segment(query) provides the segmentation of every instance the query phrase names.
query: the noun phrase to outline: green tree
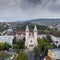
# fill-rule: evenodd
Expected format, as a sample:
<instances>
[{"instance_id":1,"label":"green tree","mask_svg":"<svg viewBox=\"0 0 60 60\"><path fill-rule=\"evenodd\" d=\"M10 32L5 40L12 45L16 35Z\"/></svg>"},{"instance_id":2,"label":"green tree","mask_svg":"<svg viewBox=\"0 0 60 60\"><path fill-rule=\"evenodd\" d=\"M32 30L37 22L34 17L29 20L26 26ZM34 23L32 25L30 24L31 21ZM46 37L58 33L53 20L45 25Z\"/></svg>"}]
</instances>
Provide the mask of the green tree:
<instances>
[{"instance_id":1,"label":"green tree","mask_svg":"<svg viewBox=\"0 0 60 60\"><path fill-rule=\"evenodd\" d=\"M60 45L57 47L60 48Z\"/></svg>"},{"instance_id":2,"label":"green tree","mask_svg":"<svg viewBox=\"0 0 60 60\"><path fill-rule=\"evenodd\" d=\"M37 47L35 47L33 51L37 57L39 55L40 49Z\"/></svg>"},{"instance_id":3,"label":"green tree","mask_svg":"<svg viewBox=\"0 0 60 60\"><path fill-rule=\"evenodd\" d=\"M13 44L16 44L16 37L14 35Z\"/></svg>"},{"instance_id":4,"label":"green tree","mask_svg":"<svg viewBox=\"0 0 60 60\"><path fill-rule=\"evenodd\" d=\"M13 49L18 50L16 49L20 49L18 44L13 44Z\"/></svg>"},{"instance_id":5,"label":"green tree","mask_svg":"<svg viewBox=\"0 0 60 60\"><path fill-rule=\"evenodd\" d=\"M51 36L49 34L48 36L47 34L46 39L48 42L52 42Z\"/></svg>"},{"instance_id":6,"label":"green tree","mask_svg":"<svg viewBox=\"0 0 60 60\"><path fill-rule=\"evenodd\" d=\"M12 47L11 46L10 44L1 42L0 45L0 51L3 50L7 50Z\"/></svg>"},{"instance_id":7,"label":"green tree","mask_svg":"<svg viewBox=\"0 0 60 60\"><path fill-rule=\"evenodd\" d=\"M19 45L20 49L23 49L24 47L25 40L24 42L24 40L20 40L16 43Z\"/></svg>"},{"instance_id":8,"label":"green tree","mask_svg":"<svg viewBox=\"0 0 60 60\"><path fill-rule=\"evenodd\" d=\"M4 50L4 43L2 42L0 42L0 51L3 50Z\"/></svg>"},{"instance_id":9,"label":"green tree","mask_svg":"<svg viewBox=\"0 0 60 60\"><path fill-rule=\"evenodd\" d=\"M46 48L44 52L44 56L47 56L48 50L48 48Z\"/></svg>"},{"instance_id":10,"label":"green tree","mask_svg":"<svg viewBox=\"0 0 60 60\"><path fill-rule=\"evenodd\" d=\"M7 43L4 43L4 50L8 50L10 47L11 49L11 45Z\"/></svg>"},{"instance_id":11,"label":"green tree","mask_svg":"<svg viewBox=\"0 0 60 60\"><path fill-rule=\"evenodd\" d=\"M19 53L15 58L15 60L28 60L28 56L25 52L21 51Z\"/></svg>"}]
</instances>

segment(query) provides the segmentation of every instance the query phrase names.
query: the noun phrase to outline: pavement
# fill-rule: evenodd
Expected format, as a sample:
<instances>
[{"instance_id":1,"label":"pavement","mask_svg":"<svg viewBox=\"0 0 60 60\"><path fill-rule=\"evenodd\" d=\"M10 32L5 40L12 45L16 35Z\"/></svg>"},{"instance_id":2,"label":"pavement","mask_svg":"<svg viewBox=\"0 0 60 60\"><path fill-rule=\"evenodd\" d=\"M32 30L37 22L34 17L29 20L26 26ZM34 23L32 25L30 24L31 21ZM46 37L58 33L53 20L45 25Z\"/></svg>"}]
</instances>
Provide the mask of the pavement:
<instances>
[{"instance_id":1,"label":"pavement","mask_svg":"<svg viewBox=\"0 0 60 60\"><path fill-rule=\"evenodd\" d=\"M27 55L28 53L29 59L30 60L35 60L34 57L33 52L31 51L26 51Z\"/></svg>"}]
</instances>

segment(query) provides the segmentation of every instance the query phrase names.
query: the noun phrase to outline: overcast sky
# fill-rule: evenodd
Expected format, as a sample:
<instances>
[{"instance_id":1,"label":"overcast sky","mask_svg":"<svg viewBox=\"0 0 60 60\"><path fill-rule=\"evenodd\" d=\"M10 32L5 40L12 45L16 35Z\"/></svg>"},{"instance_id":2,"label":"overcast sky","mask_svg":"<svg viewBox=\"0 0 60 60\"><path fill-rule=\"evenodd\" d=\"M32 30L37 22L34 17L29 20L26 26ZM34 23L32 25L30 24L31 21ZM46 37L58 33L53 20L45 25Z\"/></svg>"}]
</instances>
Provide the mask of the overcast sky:
<instances>
[{"instance_id":1,"label":"overcast sky","mask_svg":"<svg viewBox=\"0 0 60 60\"><path fill-rule=\"evenodd\" d=\"M0 0L0 21L8 21L21 20L27 20L41 18L60 18L60 0Z\"/></svg>"}]
</instances>

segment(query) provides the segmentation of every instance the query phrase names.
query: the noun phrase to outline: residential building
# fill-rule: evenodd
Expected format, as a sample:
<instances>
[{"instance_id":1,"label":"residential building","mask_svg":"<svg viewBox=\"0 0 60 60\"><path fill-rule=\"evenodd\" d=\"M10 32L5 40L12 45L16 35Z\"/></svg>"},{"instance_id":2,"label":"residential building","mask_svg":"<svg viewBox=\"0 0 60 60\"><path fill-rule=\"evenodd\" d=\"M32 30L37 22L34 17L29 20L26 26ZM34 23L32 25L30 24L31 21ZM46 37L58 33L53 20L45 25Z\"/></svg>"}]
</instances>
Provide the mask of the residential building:
<instances>
[{"instance_id":1,"label":"residential building","mask_svg":"<svg viewBox=\"0 0 60 60\"><path fill-rule=\"evenodd\" d=\"M59 32L60 30L60 25L57 25L58 29Z\"/></svg>"},{"instance_id":2,"label":"residential building","mask_svg":"<svg viewBox=\"0 0 60 60\"><path fill-rule=\"evenodd\" d=\"M54 49L48 49L48 56L53 60L60 60L60 49L58 48Z\"/></svg>"},{"instance_id":3,"label":"residential building","mask_svg":"<svg viewBox=\"0 0 60 60\"><path fill-rule=\"evenodd\" d=\"M52 60L49 56L45 56L44 59L45 60Z\"/></svg>"},{"instance_id":4,"label":"residential building","mask_svg":"<svg viewBox=\"0 0 60 60\"><path fill-rule=\"evenodd\" d=\"M0 42L5 42L10 44L11 46L13 41L14 36L12 36L2 35L4 36L0 36Z\"/></svg>"}]
</instances>

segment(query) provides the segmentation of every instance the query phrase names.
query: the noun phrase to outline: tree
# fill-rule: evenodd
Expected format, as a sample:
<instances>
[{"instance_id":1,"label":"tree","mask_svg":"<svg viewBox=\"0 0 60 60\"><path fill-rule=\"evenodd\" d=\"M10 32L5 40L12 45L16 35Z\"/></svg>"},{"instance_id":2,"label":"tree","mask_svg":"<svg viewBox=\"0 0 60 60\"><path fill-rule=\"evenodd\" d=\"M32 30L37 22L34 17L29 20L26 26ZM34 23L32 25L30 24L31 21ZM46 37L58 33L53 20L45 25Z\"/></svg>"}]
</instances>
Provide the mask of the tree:
<instances>
[{"instance_id":1,"label":"tree","mask_svg":"<svg viewBox=\"0 0 60 60\"><path fill-rule=\"evenodd\" d=\"M19 53L15 58L15 60L28 60L28 56L25 52L21 51Z\"/></svg>"},{"instance_id":2,"label":"tree","mask_svg":"<svg viewBox=\"0 0 60 60\"><path fill-rule=\"evenodd\" d=\"M24 42L24 40L20 40L16 43L19 45L20 49L23 49L24 47L25 40Z\"/></svg>"},{"instance_id":3,"label":"tree","mask_svg":"<svg viewBox=\"0 0 60 60\"><path fill-rule=\"evenodd\" d=\"M4 43L4 50L8 50L10 47L11 49L11 45L7 43Z\"/></svg>"},{"instance_id":4,"label":"tree","mask_svg":"<svg viewBox=\"0 0 60 60\"><path fill-rule=\"evenodd\" d=\"M13 44L13 49L17 50L18 48L19 50L19 45L17 44Z\"/></svg>"},{"instance_id":5,"label":"tree","mask_svg":"<svg viewBox=\"0 0 60 60\"><path fill-rule=\"evenodd\" d=\"M49 35L47 35L46 38L48 42L52 42L51 36Z\"/></svg>"},{"instance_id":6,"label":"tree","mask_svg":"<svg viewBox=\"0 0 60 60\"><path fill-rule=\"evenodd\" d=\"M38 56L39 56L40 49L37 47L35 47L33 51L37 57Z\"/></svg>"},{"instance_id":7,"label":"tree","mask_svg":"<svg viewBox=\"0 0 60 60\"><path fill-rule=\"evenodd\" d=\"M60 45L57 47L60 48Z\"/></svg>"},{"instance_id":8,"label":"tree","mask_svg":"<svg viewBox=\"0 0 60 60\"><path fill-rule=\"evenodd\" d=\"M0 45L0 51L3 50L7 50L12 47L11 46L10 44L1 42Z\"/></svg>"},{"instance_id":9,"label":"tree","mask_svg":"<svg viewBox=\"0 0 60 60\"><path fill-rule=\"evenodd\" d=\"M13 44L16 44L16 37L14 35Z\"/></svg>"},{"instance_id":10,"label":"tree","mask_svg":"<svg viewBox=\"0 0 60 60\"><path fill-rule=\"evenodd\" d=\"M18 40L20 41L16 41L16 37L14 37L13 42L13 49L23 49L25 44L25 38L21 39Z\"/></svg>"}]
</instances>

